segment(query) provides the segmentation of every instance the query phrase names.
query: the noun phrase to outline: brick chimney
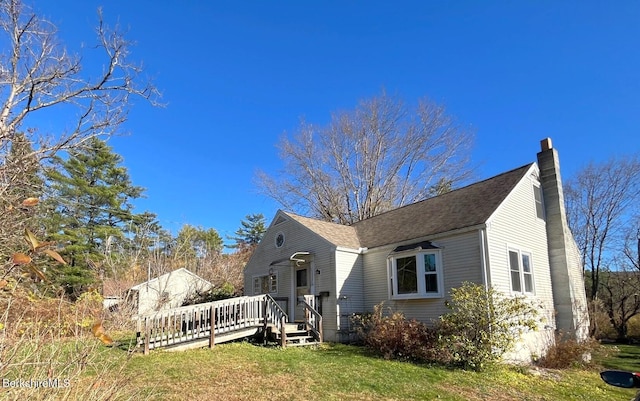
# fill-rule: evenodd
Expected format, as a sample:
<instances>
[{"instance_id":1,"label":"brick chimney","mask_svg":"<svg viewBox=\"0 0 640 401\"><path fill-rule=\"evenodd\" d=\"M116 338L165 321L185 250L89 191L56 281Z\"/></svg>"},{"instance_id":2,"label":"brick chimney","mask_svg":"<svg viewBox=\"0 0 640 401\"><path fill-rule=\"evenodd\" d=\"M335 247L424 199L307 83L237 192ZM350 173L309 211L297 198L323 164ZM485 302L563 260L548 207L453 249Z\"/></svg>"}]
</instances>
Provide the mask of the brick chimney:
<instances>
[{"instance_id":1,"label":"brick chimney","mask_svg":"<svg viewBox=\"0 0 640 401\"><path fill-rule=\"evenodd\" d=\"M560 332L572 335L579 339L587 339L589 328L589 323L585 290L580 255L567 221L559 163L558 152L554 149L550 138L541 140L541 151L537 155L545 213L546 227L554 304L556 312L556 329Z\"/></svg>"}]
</instances>

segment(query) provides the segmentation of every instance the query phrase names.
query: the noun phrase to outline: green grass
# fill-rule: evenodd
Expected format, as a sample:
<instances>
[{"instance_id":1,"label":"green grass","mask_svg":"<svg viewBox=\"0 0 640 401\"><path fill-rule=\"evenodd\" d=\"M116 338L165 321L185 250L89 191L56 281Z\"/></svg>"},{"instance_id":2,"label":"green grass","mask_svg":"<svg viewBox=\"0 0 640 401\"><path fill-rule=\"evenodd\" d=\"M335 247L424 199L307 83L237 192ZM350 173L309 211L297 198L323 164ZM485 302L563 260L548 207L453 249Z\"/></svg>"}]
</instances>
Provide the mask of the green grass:
<instances>
[{"instance_id":1,"label":"green grass","mask_svg":"<svg viewBox=\"0 0 640 401\"><path fill-rule=\"evenodd\" d=\"M136 390L134 399L129 397L133 392L125 391L120 399L207 400L247 400L266 399L289 400L446 400L455 401L494 400L499 401L627 400L633 396L633 391L609 386L600 380L597 368L558 371L532 369L521 367L497 367L481 373L394 361L387 361L372 355L360 347L336 344L325 344L317 348L294 348L260 347L245 343L218 344L213 350L205 348L181 352L153 351L148 355L136 354L128 358L125 346L108 348L99 346L92 357L96 367L108 367L113 374L102 374L92 379L97 369L88 369L78 381L90 386L97 398L85 397L83 399L98 399L102 388L113 388L112 381L127 385ZM636 346L607 347L609 356L598 358L595 362L607 368L637 370L640 348Z\"/></svg>"},{"instance_id":2,"label":"green grass","mask_svg":"<svg viewBox=\"0 0 640 401\"><path fill-rule=\"evenodd\" d=\"M597 358L596 361L605 368L610 369L625 370L627 371L640 372L640 346L634 345L617 344L615 345L608 345L604 348L610 351L605 354L608 356L601 358Z\"/></svg>"},{"instance_id":3,"label":"green grass","mask_svg":"<svg viewBox=\"0 0 640 401\"><path fill-rule=\"evenodd\" d=\"M632 391L609 386L600 380L597 369L583 370L549 371L510 367L500 367L481 373L447 369L442 367L383 360L358 347L335 344L326 344L316 349L306 348L292 348L286 349L257 347L246 343L217 345L213 350L203 349L180 352L156 351L147 356L137 355L130 362L125 370L136 386L147 388L148 393L167 400L198 399L240 400L265 399L304 400L505 400L627 400L633 395ZM611 364L615 364L619 357L611 357Z\"/></svg>"}]
</instances>

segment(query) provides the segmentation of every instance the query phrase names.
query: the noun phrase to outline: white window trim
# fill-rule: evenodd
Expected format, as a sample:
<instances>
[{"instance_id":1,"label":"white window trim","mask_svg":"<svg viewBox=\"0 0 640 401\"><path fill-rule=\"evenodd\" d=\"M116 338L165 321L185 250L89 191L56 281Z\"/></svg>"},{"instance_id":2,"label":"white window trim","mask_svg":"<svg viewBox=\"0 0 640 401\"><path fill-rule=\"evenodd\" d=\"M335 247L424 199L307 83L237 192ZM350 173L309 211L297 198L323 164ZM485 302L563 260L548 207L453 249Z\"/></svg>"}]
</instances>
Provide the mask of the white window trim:
<instances>
[{"instance_id":1,"label":"white window trim","mask_svg":"<svg viewBox=\"0 0 640 401\"><path fill-rule=\"evenodd\" d=\"M261 290L261 282L258 282L260 286L260 290L256 293L256 280L261 280L266 277L268 278L270 275L268 274L264 274L260 275L256 275L252 276L253 295L261 295L263 294ZM271 275L275 277L275 288L273 287L273 283L269 283L269 290L268 294L277 294L278 292L278 274L279 273L275 272Z\"/></svg>"},{"instance_id":2,"label":"white window trim","mask_svg":"<svg viewBox=\"0 0 640 401\"><path fill-rule=\"evenodd\" d=\"M543 195L541 184L538 182L532 181L533 189L532 187L533 195L533 201L534 211L535 215L538 220L546 221L546 213L544 199L544 193ZM540 203L542 215L542 217L538 216L537 208L537 204L538 204L535 198L535 188L539 189L540 193L540 199L541 197Z\"/></svg>"},{"instance_id":3,"label":"white window trim","mask_svg":"<svg viewBox=\"0 0 640 401\"><path fill-rule=\"evenodd\" d=\"M388 259L388 267L387 271L388 275L387 282L389 299L397 300L416 299L423 299L444 298L444 282L441 250L424 250L418 252L412 251L393 254ZM398 281L396 276L397 270L396 260L399 258L404 258L413 256L417 258L428 254L434 254L436 261L436 269L438 292L426 292L425 283L423 277L426 275L424 267L424 263L419 263L416 261L417 266L418 284L418 292L409 294L398 294Z\"/></svg>"},{"instance_id":4,"label":"white window trim","mask_svg":"<svg viewBox=\"0 0 640 401\"><path fill-rule=\"evenodd\" d=\"M533 254L530 250L522 248L516 246L508 245L506 254L507 258L507 262L509 286L512 294L523 295L536 295L535 274L535 269L533 261ZM521 291L515 291L513 288L513 284L511 276L511 267L510 252L516 252L518 255L518 267ZM531 281L532 291L526 291L525 281L524 277L525 273L523 269L522 258L523 253L529 257L530 268L531 272L526 274L531 275Z\"/></svg>"}]
</instances>

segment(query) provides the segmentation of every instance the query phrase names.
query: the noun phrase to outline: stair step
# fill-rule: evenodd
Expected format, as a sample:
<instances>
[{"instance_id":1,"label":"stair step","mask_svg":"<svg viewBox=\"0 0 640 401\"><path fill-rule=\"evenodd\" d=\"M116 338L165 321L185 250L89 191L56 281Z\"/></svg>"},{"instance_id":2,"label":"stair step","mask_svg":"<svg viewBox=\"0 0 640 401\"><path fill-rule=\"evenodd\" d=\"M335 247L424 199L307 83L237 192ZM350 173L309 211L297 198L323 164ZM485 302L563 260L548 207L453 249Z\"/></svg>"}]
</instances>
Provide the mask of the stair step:
<instances>
[{"instance_id":1,"label":"stair step","mask_svg":"<svg viewBox=\"0 0 640 401\"><path fill-rule=\"evenodd\" d=\"M287 331L286 333L287 337L293 337L308 336L309 334L310 333L306 330L297 330L295 331Z\"/></svg>"},{"instance_id":2,"label":"stair step","mask_svg":"<svg viewBox=\"0 0 640 401\"><path fill-rule=\"evenodd\" d=\"M304 332L308 332L303 324L291 323L287 323L285 326L285 331L287 334L291 333ZM269 325L268 327L271 332L275 333L279 333L279 331L276 327L275 325Z\"/></svg>"},{"instance_id":3,"label":"stair step","mask_svg":"<svg viewBox=\"0 0 640 401\"><path fill-rule=\"evenodd\" d=\"M295 347L308 346L316 345L320 344L316 341L311 341L313 342L295 343L287 343L287 347Z\"/></svg>"},{"instance_id":4,"label":"stair step","mask_svg":"<svg viewBox=\"0 0 640 401\"><path fill-rule=\"evenodd\" d=\"M311 345L318 344L318 343L313 336L310 336L306 335L308 336L292 337L288 337L286 342L288 347L289 346L298 346Z\"/></svg>"},{"instance_id":5,"label":"stair step","mask_svg":"<svg viewBox=\"0 0 640 401\"><path fill-rule=\"evenodd\" d=\"M292 342L296 341L301 342L311 339L314 339L314 337L310 335L306 335L302 336L296 336L290 337L292 336L287 336L287 341L291 341Z\"/></svg>"},{"instance_id":6,"label":"stair step","mask_svg":"<svg viewBox=\"0 0 640 401\"><path fill-rule=\"evenodd\" d=\"M287 323L285 326L285 330L287 333L291 332L306 331L305 325L303 324L291 323Z\"/></svg>"}]
</instances>

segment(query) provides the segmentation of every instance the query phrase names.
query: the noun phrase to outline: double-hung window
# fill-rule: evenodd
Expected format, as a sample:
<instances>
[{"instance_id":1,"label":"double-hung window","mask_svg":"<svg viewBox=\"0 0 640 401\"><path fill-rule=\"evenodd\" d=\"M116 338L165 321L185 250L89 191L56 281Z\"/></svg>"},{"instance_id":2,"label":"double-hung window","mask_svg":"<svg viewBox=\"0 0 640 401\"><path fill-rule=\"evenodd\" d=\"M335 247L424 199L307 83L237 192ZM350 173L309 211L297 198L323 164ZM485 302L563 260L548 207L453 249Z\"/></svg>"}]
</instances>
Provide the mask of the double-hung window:
<instances>
[{"instance_id":1,"label":"double-hung window","mask_svg":"<svg viewBox=\"0 0 640 401\"><path fill-rule=\"evenodd\" d=\"M545 220L545 214L544 210L543 197L541 186L533 184L533 188L535 205L537 218Z\"/></svg>"},{"instance_id":2,"label":"double-hung window","mask_svg":"<svg viewBox=\"0 0 640 401\"><path fill-rule=\"evenodd\" d=\"M511 282L511 288L513 293L534 293L534 286L532 262L532 258L530 253L514 248L509 248L508 252L509 256L509 263Z\"/></svg>"},{"instance_id":3,"label":"double-hung window","mask_svg":"<svg viewBox=\"0 0 640 401\"><path fill-rule=\"evenodd\" d=\"M277 276L275 273L270 275L256 276L253 279L253 291L254 295L266 294L271 293L277 293Z\"/></svg>"},{"instance_id":4,"label":"double-hung window","mask_svg":"<svg viewBox=\"0 0 640 401\"><path fill-rule=\"evenodd\" d=\"M405 254L394 256L389 259L389 279L390 295L392 299L435 298L443 297L443 280L441 255L439 250L430 250L411 254Z\"/></svg>"}]
</instances>

